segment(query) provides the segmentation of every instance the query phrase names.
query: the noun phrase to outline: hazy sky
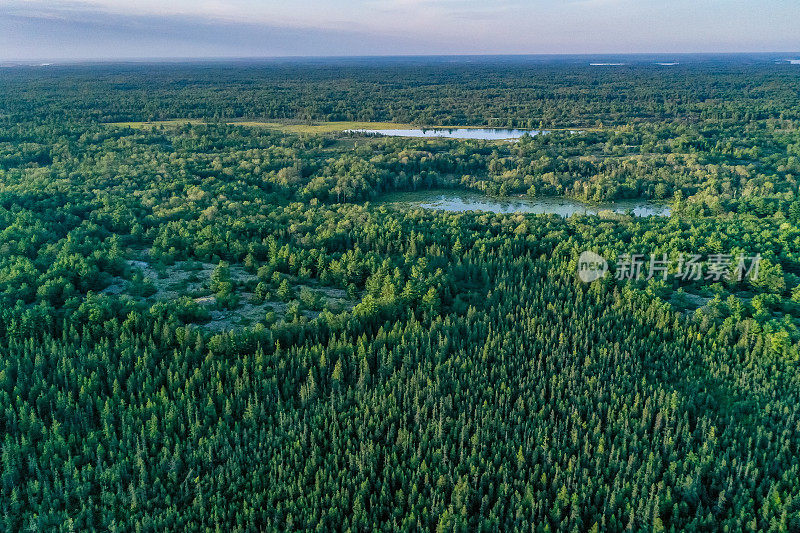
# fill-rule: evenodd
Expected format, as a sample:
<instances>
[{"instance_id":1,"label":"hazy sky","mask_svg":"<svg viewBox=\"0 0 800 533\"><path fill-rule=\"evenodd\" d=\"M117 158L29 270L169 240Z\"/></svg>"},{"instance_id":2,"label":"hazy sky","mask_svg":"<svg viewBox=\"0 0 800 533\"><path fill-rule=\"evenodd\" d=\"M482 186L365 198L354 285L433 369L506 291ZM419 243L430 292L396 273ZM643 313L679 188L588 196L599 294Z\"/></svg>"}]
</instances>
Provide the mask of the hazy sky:
<instances>
[{"instance_id":1,"label":"hazy sky","mask_svg":"<svg viewBox=\"0 0 800 533\"><path fill-rule=\"evenodd\" d=\"M611 53L640 52L800 52L800 0L325 0L86 0L82 1L0 0L0 60L22 60L169 57L236 57L312 55Z\"/></svg>"}]
</instances>

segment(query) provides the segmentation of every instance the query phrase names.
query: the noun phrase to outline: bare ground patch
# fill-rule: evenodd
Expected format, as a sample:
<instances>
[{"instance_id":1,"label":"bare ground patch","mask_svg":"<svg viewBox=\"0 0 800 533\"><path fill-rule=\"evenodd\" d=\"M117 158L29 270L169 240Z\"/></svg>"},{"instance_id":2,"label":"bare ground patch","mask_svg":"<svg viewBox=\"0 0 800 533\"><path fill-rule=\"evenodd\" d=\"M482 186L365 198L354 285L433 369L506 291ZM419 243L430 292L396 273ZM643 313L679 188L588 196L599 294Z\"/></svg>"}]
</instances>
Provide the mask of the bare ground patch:
<instances>
[{"instance_id":1,"label":"bare ground patch","mask_svg":"<svg viewBox=\"0 0 800 533\"><path fill-rule=\"evenodd\" d=\"M229 330L287 318L287 310L291 309L310 319L317 317L323 307L335 312L351 309L358 302L348 298L346 291L338 288L322 286L315 280L300 280L293 275L281 275L289 282L296 298L305 289L315 295L320 305L312 310L297 299L288 302L272 298L262 301L255 299L252 288L259 281L257 275L247 270L243 265L233 264L228 269L233 287L233 304L229 301L226 309L212 292L212 275L217 265L210 263L189 260L167 265L150 262L146 251L138 251L139 258L127 260L130 270L125 278L117 277L103 292L110 295L127 296L146 303L175 300L188 297L207 310L211 319L202 325L212 331Z\"/></svg>"}]
</instances>

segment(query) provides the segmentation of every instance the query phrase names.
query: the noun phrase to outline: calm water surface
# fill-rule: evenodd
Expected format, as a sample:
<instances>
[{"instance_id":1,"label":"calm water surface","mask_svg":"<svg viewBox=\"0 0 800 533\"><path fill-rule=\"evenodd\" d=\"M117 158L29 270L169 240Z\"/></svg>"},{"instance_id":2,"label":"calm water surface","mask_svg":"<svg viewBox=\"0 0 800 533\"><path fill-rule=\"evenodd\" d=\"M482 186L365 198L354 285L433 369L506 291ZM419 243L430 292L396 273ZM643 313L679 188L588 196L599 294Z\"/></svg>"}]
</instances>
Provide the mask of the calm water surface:
<instances>
[{"instance_id":1,"label":"calm water surface","mask_svg":"<svg viewBox=\"0 0 800 533\"><path fill-rule=\"evenodd\" d=\"M427 129L365 129L347 130L351 132L378 134L387 136L433 138L439 137L443 138L466 139L499 140L505 140L518 139L527 134L531 136L548 133L547 131L511 129L479 128L431 128Z\"/></svg>"},{"instance_id":2,"label":"calm water surface","mask_svg":"<svg viewBox=\"0 0 800 533\"><path fill-rule=\"evenodd\" d=\"M603 211L610 211L621 214L631 214L638 217L657 216L670 216L670 210L668 205L641 200L624 200L600 204L588 204L562 197L538 198L513 197L507 198L496 198L473 192L453 191L419 191L386 194L378 203L455 212L478 211L497 213L514 213L555 214L564 217L580 214L596 215Z\"/></svg>"}]
</instances>

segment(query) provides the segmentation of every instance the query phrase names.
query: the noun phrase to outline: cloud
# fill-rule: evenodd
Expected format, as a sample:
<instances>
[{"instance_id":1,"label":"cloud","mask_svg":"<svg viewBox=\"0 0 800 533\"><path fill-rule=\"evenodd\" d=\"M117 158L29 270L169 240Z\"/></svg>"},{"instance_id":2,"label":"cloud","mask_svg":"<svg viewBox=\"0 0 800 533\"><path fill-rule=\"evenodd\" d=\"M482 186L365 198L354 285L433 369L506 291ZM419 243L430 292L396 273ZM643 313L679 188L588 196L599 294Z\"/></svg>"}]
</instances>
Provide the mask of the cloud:
<instances>
[{"instance_id":1,"label":"cloud","mask_svg":"<svg viewBox=\"0 0 800 533\"><path fill-rule=\"evenodd\" d=\"M490 4L480 0L294 0L290 3L277 0L138 0L130 3L119 0L5 0L0 3L0 59L59 59L173 57L233 57L323 55L358 55L548 53L686 52L743 51L788 51L800 49L796 21L800 19L800 1L764 0L757 7L741 0L674 0L666 4L649 0L578 0L548 1L498 0Z\"/></svg>"},{"instance_id":2,"label":"cloud","mask_svg":"<svg viewBox=\"0 0 800 533\"><path fill-rule=\"evenodd\" d=\"M422 53L431 46L430 42L392 36L378 36L367 33L281 24L246 23L214 20L207 17L187 16L120 15L97 10L48 8L32 13L19 10L0 12L0 49L4 55L3 60L58 59L213 57L258 57L326 55L374 55L393 54L405 49L412 53Z\"/></svg>"}]
</instances>

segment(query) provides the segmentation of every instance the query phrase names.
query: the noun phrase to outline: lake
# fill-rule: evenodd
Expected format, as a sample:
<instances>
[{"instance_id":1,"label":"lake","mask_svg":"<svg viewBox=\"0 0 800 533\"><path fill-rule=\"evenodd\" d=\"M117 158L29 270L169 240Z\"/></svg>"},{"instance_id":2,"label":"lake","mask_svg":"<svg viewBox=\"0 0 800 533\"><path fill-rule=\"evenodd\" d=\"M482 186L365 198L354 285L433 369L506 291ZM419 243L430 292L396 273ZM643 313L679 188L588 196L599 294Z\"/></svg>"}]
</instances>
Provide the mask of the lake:
<instances>
[{"instance_id":1,"label":"lake","mask_svg":"<svg viewBox=\"0 0 800 533\"><path fill-rule=\"evenodd\" d=\"M520 197L497 198L474 192L438 190L440 191L424 191L391 193L383 196L375 203L415 208L420 208L455 212L478 211L507 214L512 213L550 214L568 217L577 214L597 215L602 211L610 211L621 214L631 214L638 217L657 216L668 217L670 213L669 205L642 200L622 200L608 203L590 204L563 197L528 198Z\"/></svg>"},{"instance_id":2,"label":"lake","mask_svg":"<svg viewBox=\"0 0 800 533\"><path fill-rule=\"evenodd\" d=\"M361 129L347 130L348 132L359 133L376 134L388 136L407 137L432 138L473 139L488 140L507 140L518 139L527 134L531 136L548 133L547 131L533 130L509 129L483 128L425 128L421 129Z\"/></svg>"}]
</instances>

